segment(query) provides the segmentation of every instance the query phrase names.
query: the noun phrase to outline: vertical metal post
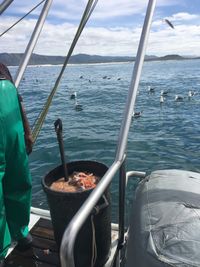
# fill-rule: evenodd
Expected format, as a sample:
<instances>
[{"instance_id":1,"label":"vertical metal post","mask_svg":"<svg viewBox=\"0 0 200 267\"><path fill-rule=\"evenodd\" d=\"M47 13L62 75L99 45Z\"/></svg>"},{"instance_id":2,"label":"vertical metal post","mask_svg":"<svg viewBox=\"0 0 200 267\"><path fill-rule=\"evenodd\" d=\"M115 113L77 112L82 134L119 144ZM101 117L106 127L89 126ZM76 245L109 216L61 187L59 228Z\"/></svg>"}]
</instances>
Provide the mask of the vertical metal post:
<instances>
[{"instance_id":1,"label":"vertical metal post","mask_svg":"<svg viewBox=\"0 0 200 267\"><path fill-rule=\"evenodd\" d=\"M143 27L141 35L138 49L131 81L129 92L127 98L126 107L124 113L123 119L121 125L118 142L118 145L116 155L116 160L122 161L125 153L127 143L128 135L131 123L132 115L134 108L136 97L140 79L145 53L146 48L152 20L153 14L155 8L156 0L149 0Z\"/></svg>"},{"instance_id":2,"label":"vertical metal post","mask_svg":"<svg viewBox=\"0 0 200 267\"><path fill-rule=\"evenodd\" d=\"M14 0L4 0L0 5L0 16L2 14L13 1Z\"/></svg>"},{"instance_id":3,"label":"vertical metal post","mask_svg":"<svg viewBox=\"0 0 200 267\"><path fill-rule=\"evenodd\" d=\"M72 219L64 233L60 250L61 267L74 267L74 246L77 235L80 229L95 205L109 184L112 180L115 173L120 167L123 162L126 148L129 129L130 127L132 114L134 106L141 73L142 66L143 64L145 51L150 30L150 27L156 2L156 0L149 0L147 11L141 36L136 59L130 88L129 91L125 110L124 115L121 126L115 160L98 185L83 204L79 210ZM123 225L123 230L120 235L121 236L123 235L124 227ZM122 167L122 176L124 171ZM121 221L122 226L124 221ZM124 177L124 183L126 180ZM123 198L123 192L121 198Z\"/></svg>"},{"instance_id":4,"label":"vertical metal post","mask_svg":"<svg viewBox=\"0 0 200 267\"><path fill-rule=\"evenodd\" d=\"M149 0L143 27L138 48L137 54L131 81L130 87L127 98L127 102L125 107L124 116L122 121L120 130L117 150L116 155L116 161L123 162L120 168L119 196L119 237L118 246L119 254L124 242L124 225L125 203L125 195L126 179L125 162L124 160L130 126L131 125L132 115L134 108L135 103L143 64L145 55L146 48L152 20L156 2L156 0Z\"/></svg>"},{"instance_id":5,"label":"vertical metal post","mask_svg":"<svg viewBox=\"0 0 200 267\"><path fill-rule=\"evenodd\" d=\"M124 221L125 209L125 197L126 179L126 175L125 162L125 158L120 168L119 177L119 232L118 249L119 249L123 246L124 240L124 233L125 225Z\"/></svg>"},{"instance_id":6,"label":"vertical metal post","mask_svg":"<svg viewBox=\"0 0 200 267\"><path fill-rule=\"evenodd\" d=\"M24 54L21 62L18 69L14 80L15 82L15 86L18 87L21 80L28 64L28 63L38 39L43 26L52 2L52 0L47 0L45 3L39 18L37 22L33 32L30 40L27 46L26 50Z\"/></svg>"}]
</instances>

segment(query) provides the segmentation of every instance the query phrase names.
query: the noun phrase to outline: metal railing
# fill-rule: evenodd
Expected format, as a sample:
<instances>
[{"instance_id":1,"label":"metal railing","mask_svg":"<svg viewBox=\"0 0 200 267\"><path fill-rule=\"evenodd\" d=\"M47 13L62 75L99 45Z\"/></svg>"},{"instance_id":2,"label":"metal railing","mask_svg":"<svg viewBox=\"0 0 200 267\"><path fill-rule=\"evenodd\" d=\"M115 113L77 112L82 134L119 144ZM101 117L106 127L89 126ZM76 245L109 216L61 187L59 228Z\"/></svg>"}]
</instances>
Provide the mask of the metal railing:
<instances>
[{"instance_id":1,"label":"metal railing","mask_svg":"<svg viewBox=\"0 0 200 267\"><path fill-rule=\"evenodd\" d=\"M4 12L13 1L14 0L4 0L0 5L0 15Z\"/></svg>"},{"instance_id":2,"label":"metal railing","mask_svg":"<svg viewBox=\"0 0 200 267\"><path fill-rule=\"evenodd\" d=\"M41 31L43 27L47 16L51 5L53 0L46 0L45 2L42 10L35 26L32 34L28 44L24 53L21 61L16 73L14 80L15 86L18 87L25 71L29 61L34 49L40 35ZM0 6L0 14L4 12L7 8L13 1L14 0L5 0Z\"/></svg>"},{"instance_id":3,"label":"metal railing","mask_svg":"<svg viewBox=\"0 0 200 267\"><path fill-rule=\"evenodd\" d=\"M92 192L88 198L83 204L79 210L72 219L64 233L60 249L60 258L62 267L75 267L73 254L75 241L78 233L94 207L106 189L108 187L117 171L120 170L120 182L121 184L119 192L119 198L123 203L120 203L119 220L119 232L120 234L119 239L120 243L123 243L124 235L124 219L124 194L126 180L124 168L125 158L125 154L127 143L128 135L131 123L132 115L134 108L140 78L145 54L146 47L151 25L153 14L155 8L156 0L149 0L143 27L141 35L138 49L131 82L129 92L127 98L126 106L123 117L120 130L115 160L96 187Z\"/></svg>"},{"instance_id":4,"label":"metal railing","mask_svg":"<svg viewBox=\"0 0 200 267\"><path fill-rule=\"evenodd\" d=\"M126 176L125 175L125 153L130 126L136 98L145 52L152 19L155 6L156 0L149 0L148 6L142 31L137 54L131 81L129 92L127 97L127 101L120 130L115 160L101 180L98 185L93 191L73 218L64 233L60 251L61 267L74 267L74 258L73 253L75 241L78 233L80 229L96 204L112 180L117 171L120 170L120 183L119 198L120 202L119 209L119 244L123 244L124 236L124 204ZM32 35L27 47L20 65L16 74L15 81L16 88L19 85L38 39L48 13L52 0L47 0L45 3ZM4 1L5 6L1 5L0 7L3 12L12 1Z\"/></svg>"},{"instance_id":5,"label":"metal railing","mask_svg":"<svg viewBox=\"0 0 200 267\"><path fill-rule=\"evenodd\" d=\"M46 0L44 5L37 22L31 37L27 46L24 54L20 64L16 73L14 81L15 81L15 86L18 87L25 71L29 61L34 49L39 37L44 24L49 11L51 5L53 0Z\"/></svg>"}]
</instances>

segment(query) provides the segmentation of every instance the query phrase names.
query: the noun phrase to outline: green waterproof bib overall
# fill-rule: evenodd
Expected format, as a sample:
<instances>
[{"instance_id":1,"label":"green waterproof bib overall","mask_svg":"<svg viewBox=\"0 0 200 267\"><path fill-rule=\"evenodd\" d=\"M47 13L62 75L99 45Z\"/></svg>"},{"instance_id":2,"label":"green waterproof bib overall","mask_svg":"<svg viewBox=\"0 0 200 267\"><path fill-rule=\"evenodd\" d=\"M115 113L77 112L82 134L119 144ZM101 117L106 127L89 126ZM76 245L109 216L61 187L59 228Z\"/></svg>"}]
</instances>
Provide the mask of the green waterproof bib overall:
<instances>
[{"instance_id":1,"label":"green waterproof bib overall","mask_svg":"<svg viewBox=\"0 0 200 267\"><path fill-rule=\"evenodd\" d=\"M31 180L28 165L28 157L27 157L24 139L24 132L16 88L9 80L0 80L0 259L4 258L12 240L18 240L28 235L28 226L30 213L31 197Z\"/></svg>"}]
</instances>

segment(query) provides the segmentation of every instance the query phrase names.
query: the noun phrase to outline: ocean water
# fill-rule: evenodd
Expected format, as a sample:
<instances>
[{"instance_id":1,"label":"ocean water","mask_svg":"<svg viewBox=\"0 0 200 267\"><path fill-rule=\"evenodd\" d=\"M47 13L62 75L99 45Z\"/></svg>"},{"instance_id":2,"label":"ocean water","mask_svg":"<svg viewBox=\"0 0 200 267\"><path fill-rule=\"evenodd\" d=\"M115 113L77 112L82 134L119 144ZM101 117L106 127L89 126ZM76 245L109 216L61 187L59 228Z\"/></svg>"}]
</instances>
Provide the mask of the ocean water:
<instances>
[{"instance_id":1,"label":"ocean water","mask_svg":"<svg viewBox=\"0 0 200 267\"><path fill-rule=\"evenodd\" d=\"M41 179L51 170L61 164L58 144L54 127L55 119L61 118L63 123L63 133L66 161L84 160L86 159L99 161L109 166L114 160L122 117L130 84L134 63L119 63L117 64L73 65L67 67L46 119L32 153L29 158L33 184L33 192L32 205L41 208L48 208L46 197L41 186ZM200 60L169 61L163 61L145 62L144 65L135 107L135 111L142 111L142 117L132 120L127 147L127 160L126 165L127 171L134 170L145 171L148 175L152 170L175 168L200 172ZM32 127L44 104L46 99L54 84L60 70L62 66L29 66L26 71L24 78L20 85L19 90L23 97L28 117ZM112 210L113 220L117 222L118 180L118 175L113 180L111 187L112 197ZM133 194L137 181L131 180L128 186L126 200L127 210L131 204ZM78 101L83 107L83 111L75 111L74 106L74 100L69 99L73 91L77 92ZM165 98L164 103L160 106L160 90L168 90L168 94ZM175 102L175 95L183 95L183 102ZM149 94L147 89L149 85L155 88L155 93ZM195 95L190 100L188 96L189 89L195 91ZM16 67L10 67L11 72L15 75Z\"/></svg>"}]
</instances>

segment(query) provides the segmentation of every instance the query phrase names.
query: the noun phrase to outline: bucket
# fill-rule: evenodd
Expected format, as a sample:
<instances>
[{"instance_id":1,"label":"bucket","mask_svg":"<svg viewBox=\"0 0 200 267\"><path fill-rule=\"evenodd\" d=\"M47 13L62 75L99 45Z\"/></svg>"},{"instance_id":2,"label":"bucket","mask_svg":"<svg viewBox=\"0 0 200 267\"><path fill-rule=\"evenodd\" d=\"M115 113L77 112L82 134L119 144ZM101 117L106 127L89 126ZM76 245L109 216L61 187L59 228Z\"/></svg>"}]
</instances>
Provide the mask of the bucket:
<instances>
[{"instance_id":1,"label":"bucket","mask_svg":"<svg viewBox=\"0 0 200 267\"><path fill-rule=\"evenodd\" d=\"M96 256L95 267L102 267L109 257L111 241L111 218L110 191L108 187L94 209L100 211L96 214L88 217L88 218L79 232L75 244L74 253L75 267L87 267L92 266L91 261ZM60 247L64 232L69 222L87 198L93 189L86 190L81 192L61 192L50 189L50 186L53 182L64 176L62 164L48 173L42 180L42 185L47 197L51 216L56 244ZM70 176L75 171L90 172L97 176L101 179L108 169L107 166L101 163L93 161L77 161L73 162L67 163L67 168ZM95 248L95 243L96 245L96 251Z\"/></svg>"}]
</instances>

